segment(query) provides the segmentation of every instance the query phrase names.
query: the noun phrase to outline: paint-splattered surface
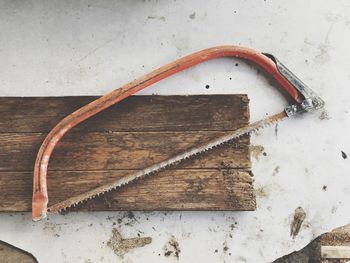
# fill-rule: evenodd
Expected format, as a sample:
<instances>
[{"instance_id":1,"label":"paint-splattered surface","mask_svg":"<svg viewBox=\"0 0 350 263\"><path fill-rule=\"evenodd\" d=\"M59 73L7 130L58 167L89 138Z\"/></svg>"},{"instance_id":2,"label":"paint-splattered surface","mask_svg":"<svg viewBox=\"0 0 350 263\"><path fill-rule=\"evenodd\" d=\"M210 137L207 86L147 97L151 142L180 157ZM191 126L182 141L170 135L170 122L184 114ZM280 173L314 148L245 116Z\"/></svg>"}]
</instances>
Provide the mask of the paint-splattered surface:
<instances>
[{"instance_id":1,"label":"paint-splattered surface","mask_svg":"<svg viewBox=\"0 0 350 263\"><path fill-rule=\"evenodd\" d=\"M132 213L72 213L62 216L52 216L44 222L32 223L28 214L0 214L0 239L29 251L41 262L172 262L268 262L303 247L320 234L350 222L350 165L349 116L350 78L348 66L350 59L349 47L350 37L350 6L347 0L331 1L262 1L208 1L204 4L197 1L78 1L74 2L50 1L0 1L0 96L12 96L99 95L107 92L169 61L197 50L220 44L239 44L252 47L275 55L318 93L328 103L325 111L284 122L253 135L252 143L260 147L252 159L258 205L256 212L240 212ZM259 70L239 60L219 59L196 67L153 86L141 94L193 94L248 93L250 98L252 120L257 120L269 113L277 112L286 102ZM130 250L121 260L108 245L114 228L127 237L152 237L152 243ZM298 207L302 207L306 215L295 238L289 235L294 213Z\"/></svg>"}]
</instances>

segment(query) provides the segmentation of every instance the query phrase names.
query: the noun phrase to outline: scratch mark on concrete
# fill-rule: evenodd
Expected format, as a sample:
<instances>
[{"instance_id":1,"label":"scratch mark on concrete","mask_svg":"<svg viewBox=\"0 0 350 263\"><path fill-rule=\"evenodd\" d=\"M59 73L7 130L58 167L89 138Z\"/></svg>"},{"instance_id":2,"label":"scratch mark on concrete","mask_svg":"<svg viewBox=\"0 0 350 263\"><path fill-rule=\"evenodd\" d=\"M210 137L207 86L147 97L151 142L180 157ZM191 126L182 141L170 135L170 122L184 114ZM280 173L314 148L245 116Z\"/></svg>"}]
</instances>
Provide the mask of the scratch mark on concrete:
<instances>
[{"instance_id":1,"label":"scratch mark on concrete","mask_svg":"<svg viewBox=\"0 0 350 263\"><path fill-rule=\"evenodd\" d=\"M166 19L164 16L150 15L146 18L151 19L155 19L160 20L164 22Z\"/></svg>"},{"instance_id":2,"label":"scratch mark on concrete","mask_svg":"<svg viewBox=\"0 0 350 263\"><path fill-rule=\"evenodd\" d=\"M90 51L86 54L81 57L75 64L76 65L83 61L84 60L88 57L92 55L97 51L110 43L116 39L117 38L112 38L114 39L111 39L98 46Z\"/></svg>"},{"instance_id":3,"label":"scratch mark on concrete","mask_svg":"<svg viewBox=\"0 0 350 263\"><path fill-rule=\"evenodd\" d=\"M315 61L321 63L327 62L330 59L329 50L331 48L330 39L330 35L336 23L340 22L342 19L342 15L346 9L345 7L345 9L338 13L334 15L330 14L325 18L329 21L330 21L330 24L326 33L325 38L323 43L322 43L318 46L319 52L320 53L315 56Z\"/></svg>"},{"instance_id":4,"label":"scratch mark on concrete","mask_svg":"<svg viewBox=\"0 0 350 263\"><path fill-rule=\"evenodd\" d=\"M274 131L275 131L275 136L277 140L278 137L278 123L276 123Z\"/></svg>"}]
</instances>

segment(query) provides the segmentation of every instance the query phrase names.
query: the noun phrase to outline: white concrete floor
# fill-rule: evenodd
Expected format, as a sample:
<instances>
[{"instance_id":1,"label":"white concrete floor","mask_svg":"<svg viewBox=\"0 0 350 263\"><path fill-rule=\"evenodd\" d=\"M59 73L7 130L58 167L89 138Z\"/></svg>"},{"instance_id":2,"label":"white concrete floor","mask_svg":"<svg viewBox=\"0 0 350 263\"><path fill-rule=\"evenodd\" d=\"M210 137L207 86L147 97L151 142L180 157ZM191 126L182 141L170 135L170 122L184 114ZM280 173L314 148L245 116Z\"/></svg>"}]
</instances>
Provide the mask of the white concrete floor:
<instances>
[{"instance_id":1,"label":"white concrete floor","mask_svg":"<svg viewBox=\"0 0 350 263\"><path fill-rule=\"evenodd\" d=\"M20 247L34 254L40 262L176 262L177 258L164 256L163 247L173 235L180 244L179 262L269 262L285 254L302 247L319 234L350 222L350 159L342 159L341 150L350 156L349 117L350 75L349 71L350 51L350 2L346 0L330 1L322 0L297 1L280 0L156 1L0 1L0 96L51 96L103 94L157 67L194 51L221 44L239 44L274 54L319 94L327 103L328 118L321 118L321 112L310 114L278 124L278 134L272 126L252 137L252 143L264 147L267 155L253 160L258 207L256 212L211 212L135 213L136 220L125 217L123 213L70 213L64 216L58 215L38 223L31 222L29 214L0 214L0 239ZM287 103L258 71L243 62L230 59L219 59L201 65L163 81L146 90L141 94L199 94L248 93L251 99L252 120L260 119L265 113L279 111ZM121 259L106 245L114 226L126 237L151 236L154 240L150 245L131 251ZM302 205L307 215L299 234L294 240L290 237L289 228L294 209ZM280 171L273 176L276 166ZM224 252L223 246L230 248Z\"/></svg>"}]
</instances>

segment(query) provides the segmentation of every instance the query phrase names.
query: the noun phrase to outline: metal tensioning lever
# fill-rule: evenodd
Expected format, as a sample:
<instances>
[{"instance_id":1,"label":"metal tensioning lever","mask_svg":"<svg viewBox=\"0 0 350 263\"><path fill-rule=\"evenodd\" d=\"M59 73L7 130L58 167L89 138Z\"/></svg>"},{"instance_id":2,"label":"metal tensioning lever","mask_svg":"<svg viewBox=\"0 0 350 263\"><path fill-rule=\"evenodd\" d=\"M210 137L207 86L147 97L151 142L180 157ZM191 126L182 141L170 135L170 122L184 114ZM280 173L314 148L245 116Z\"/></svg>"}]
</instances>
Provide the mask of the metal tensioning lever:
<instances>
[{"instance_id":1,"label":"metal tensioning lever","mask_svg":"<svg viewBox=\"0 0 350 263\"><path fill-rule=\"evenodd\" d=\"M276 58L272 55L268 53L262 53L266 56L273 60L278 70L283 77L298 91L300 96L302 99L301 101L295 104L290 105L285 108L285 111L288 116L291 116L300 113L323 108L325 104L323 100L296 76L283 64Z\"/></svg>"},{"instance_id":2,"label":"metal tensioning lever","mask_svg":"<svg viewBox=\"0 0 350 263\"><path fill-rule=\"evenodd\" d=\"M191 54L161 67L101 97L77 110L60 121L49 133L42 144L37 155L34 170L32 208L32 217L35 222L46 217L47 211L54 212L59 212L70 207L138 179L155 173L170 166L175 165L181 161L221 145L241 136L296 114L322 108L325 103L309 88L272 55L266 53L262 53L249 48L238 46L228 45L230 46L218 46L207 49ZM205 61L220 57L235 57L245 59L253 62L264 70L273 77L276 81L291 97L294 102L294 104L288 106L281 112L224 135L211 141L195 147L161 162L124 177L113 182L96 188L74 197L70 197L63 201L47 207L48 202L47 181L47 170L50 157L55 146L65 133L78 124L101 111L111 106L137 92L161 80L178 72Z\"/></svg>"}]
</instances>

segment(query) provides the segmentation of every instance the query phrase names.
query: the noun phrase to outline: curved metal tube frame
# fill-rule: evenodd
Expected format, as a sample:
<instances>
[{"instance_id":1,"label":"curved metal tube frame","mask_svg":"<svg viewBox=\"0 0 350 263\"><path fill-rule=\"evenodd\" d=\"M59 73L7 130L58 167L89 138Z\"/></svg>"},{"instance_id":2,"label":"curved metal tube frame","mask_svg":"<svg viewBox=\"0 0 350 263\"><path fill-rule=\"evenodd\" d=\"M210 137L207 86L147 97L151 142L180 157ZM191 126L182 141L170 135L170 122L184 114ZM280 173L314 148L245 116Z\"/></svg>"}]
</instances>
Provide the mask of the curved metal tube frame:
<instances>
[{"instance_id":1,"label":"curved metal tube frame","mask_svg":"<svg viewBox=\"0 0 350 263\"><path fill-rule=\"evenodd\" d=\"M32 207L32 217L35 221L40 219L46 217L48 200L47 185L47 171L50 157L56 145L63 136L72 128L83 121L118 102L143 89L167 77L192 66L214 58L225 57L236 57L248 60L253 62L262 68L276 80L290 95L297 103L301 101L297 90L284 78L278 70L274 61L264 54L249 48L230 45L232 46L222 46L214 47L197 52L179 59L155 70L101 97L77 110L65 118L56 125L47 136L41 146L37 155L34 170Z\"/></svg>"}]
</instances>

